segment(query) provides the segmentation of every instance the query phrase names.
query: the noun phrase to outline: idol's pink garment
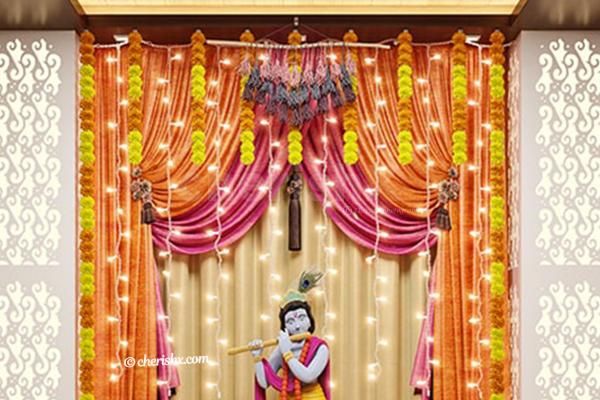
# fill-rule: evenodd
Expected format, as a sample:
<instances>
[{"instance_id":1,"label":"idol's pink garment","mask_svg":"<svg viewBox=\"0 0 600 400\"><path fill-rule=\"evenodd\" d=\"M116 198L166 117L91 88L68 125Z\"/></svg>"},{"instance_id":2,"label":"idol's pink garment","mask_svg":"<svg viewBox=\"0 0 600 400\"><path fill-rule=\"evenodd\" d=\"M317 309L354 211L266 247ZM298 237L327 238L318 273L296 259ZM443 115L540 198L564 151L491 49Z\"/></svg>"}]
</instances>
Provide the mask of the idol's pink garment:
<instances>
[{"instance_id":1,"label":"idol's pink garment","mask_svg":"<svg viewBox=\"0 0 600 400\"><path fill-rule=\"evenodd\" d=\"M268 360L264 359L262 361L265 373L265 376L267 383L278 391L281 391L282 385L282 380L272 368ZM315 336L311 336L309 344L309 347L304 365L307 366L311 363L320 346L327 346L327 343L323 340ZM330 393L330 362L328 361L325 368L319 377L318 381L324 393L327 400L331 400ZM255 400L265 400L266 398L265 390L259 385L257 380L255 378ZM290 373L287 387L291 398L294 390L293 375Z\"/></svg>"}]
</instances>

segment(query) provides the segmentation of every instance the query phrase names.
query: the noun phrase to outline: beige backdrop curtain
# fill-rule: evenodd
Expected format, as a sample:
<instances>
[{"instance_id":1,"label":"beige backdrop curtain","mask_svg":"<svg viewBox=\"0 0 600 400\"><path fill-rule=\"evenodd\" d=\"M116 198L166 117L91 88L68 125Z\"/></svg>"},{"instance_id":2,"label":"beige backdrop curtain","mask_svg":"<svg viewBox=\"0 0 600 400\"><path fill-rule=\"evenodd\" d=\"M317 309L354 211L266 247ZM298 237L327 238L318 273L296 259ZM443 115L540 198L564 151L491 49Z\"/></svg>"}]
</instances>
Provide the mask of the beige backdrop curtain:
<instances>
[{"instance_id":1,"label":"beige backdrop curtain","mask_svg":"<svg viewBox=\"0 0 600 400\"><path fill-rule=\"evenodd\" d=\"M327 339L331 349L333 398L349 400L401 400L414 398L408 383L420 327L415 313L424 310L425 298L424 276L425 256L382 256L377 266L367 264L366 259L372 252L357 246L328 221L324 221L321 206L305 188L302 198L302 234L303 248L301 252L288 252L287 247L287 196L284 191L274 197L273 208L224 257L223 269L229 279L222 279L219 287L221 316L220 323L209 324L208 319L217 317L217 302L209 298L217 293L217 263L214 253L196 256L174 255L170 267L170 291L181 293L181 299L171 298L171 329L176 356L208 355L213 362L219 353L222 364L220 380L222 399L253 399L254 374L252 356L248 353L232 357L225 355L227 347L246 343L255 338L275 338L278 332L278 301L271 296L283 295L291 283L295 284L301 271L313 265L325 265L325 247L335 247L335 253L328 255L328 267L332 270L323 284L323 294L313 293L310 300L317 323L316 334ZM181 385L175 398L184 400L217 399L215 389L209 386L218 380L218 367L207 365L180 366ZM383 371L376 381L369 381L368 365L373 362L376 337L375 325L369 324L368 317L375 316L375 299L372 283L376 276L384 276L388 282L379 285L378 296L384 298L380 302L380 338L389 343L378 352ZM318 241L321 234L325 241L325 232L317 229L320 224L327 227L326 242ZM167 266L165 258L157 257L161 270ZM259 256L270 252L270 257L260 261ZM217 339L227 339L227 345L218 344ZM269 399L276 399L275 393L270 389Z\"/></svg>"}]
</instances>

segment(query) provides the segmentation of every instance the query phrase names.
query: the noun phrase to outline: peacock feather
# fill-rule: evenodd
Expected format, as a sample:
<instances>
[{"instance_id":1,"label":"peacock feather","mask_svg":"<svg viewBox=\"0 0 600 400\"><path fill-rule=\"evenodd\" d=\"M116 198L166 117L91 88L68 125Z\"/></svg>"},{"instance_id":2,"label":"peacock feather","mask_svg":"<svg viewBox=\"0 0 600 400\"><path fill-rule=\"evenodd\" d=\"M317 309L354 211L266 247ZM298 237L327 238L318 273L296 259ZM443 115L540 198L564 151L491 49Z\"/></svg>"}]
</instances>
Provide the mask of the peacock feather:
<instances>
[{"instance_id":1,"label":"peacock feather","mask_svg":"<svg viewBox=\"0 0 600 400\"><path fill-rule=\"evenodd\" d=\"M298 291L303 294L306 293L316 286L320 280L323 276L323 273L316 271L304 271L301 275L299 281Z\"/></svg>"}]
</instances>

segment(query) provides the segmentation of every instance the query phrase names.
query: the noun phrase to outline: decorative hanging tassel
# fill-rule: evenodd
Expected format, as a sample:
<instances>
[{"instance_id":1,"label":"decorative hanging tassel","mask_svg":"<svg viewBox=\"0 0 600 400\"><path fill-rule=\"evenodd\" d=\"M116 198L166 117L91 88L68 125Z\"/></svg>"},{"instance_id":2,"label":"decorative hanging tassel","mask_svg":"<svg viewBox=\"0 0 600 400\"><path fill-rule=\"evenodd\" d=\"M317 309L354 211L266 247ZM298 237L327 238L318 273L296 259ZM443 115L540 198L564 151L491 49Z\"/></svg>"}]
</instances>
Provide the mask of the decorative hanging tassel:
<instances>
[{"instance_id":1,"label":"decorative hanging tassel","mask_svg":"<svg viewBox=\"0 0 600 400\"><path fill-rule=\"evenodd\" d=\"M328 104L328 100L327 96L322 96L318 101L317 109L317 113L321 115L326 113L327 112L329 107Z\"/></svg>"},{"instance_id":2,"label":"decorative hanging tassel","mask_svg":"<svg viewBox=\"0 0 600 400\"><path fill-rule=\"evenodd\" d=\"M322 96L326 96L335 92L336 90L335 85L331 77L330 71L328 69L326 75L321 91Z\"/></svg>"},{"instance_id":3,"label":"decorative hanging tassel","mask_svg":"<svg viewBox=\"0 0 600 400\"><path fill-rule=\"evenodd\" d=\"M334 86L334 91L331 96L332 104L334 108L338 108L342 106L344 103L342 97L337 89L338 88Z\"/></svg>"},{"instance_id":4,"label":"decorative hanging tassel","mask_svg":"<svg viewBox=\"0 0 600 400\"><path fill-rule=\"evenodd\" d=\"M307 85L304 83L302 83L299 88L299 104L304 104L308 102L309 98L309 91Z\"/></svg>"},{"instance_id":5,"label":"decorative hanging tassel","mask_svg":"<svg viewBox=\"0 0 600 400\"><path fill-rule=\"evenodd\" d=\"M452 227L449 213L447 209L446 210L445 205L441 205L438 209L437 211L436 220L436 225L439 229L446 230L448 231L452 229Z\"/></svg>"},{"instance_id":6,"label":"decorative hanging tassel","mask_svg":"<svg viewBox=\"0 0 600 400\"><path fill-rule=\"evenodd\" d=\"M320 87L319 83L315 82L314 82L310 88L311 96L313 100L318 101L321 97L322 96Z\"/></svg>"},{"instance_id":7,"label":"decorative hanging tassel","mask_svg":"<svg viewBox=\"0 0 600 400\"><path fill-rule=\"evenodd\" d=\"M342 88L345 100L347 103L351 103L356 100L356 96L352 85L352 81L350 76L348 70L345 65L342 65L341 70L341 76L340 81Z\"/></svg>"},{"instance_id":8,"label":"decorative hanging tassel","mask_svg":"<svg viewBox=\"0 0 600 400\"><path fill-rule=\"evenodd\" d=\"M448 172L448 178L440 183L439 188L438 202L439 204L436 219L436 225L439 229L446 230L451 230L452 226L449 212L446 207L450 201L455 201L459 198L460 186L458 179L458 171L455 167L451 167Z\"/></svg>"},{"instance_id":9,"label":"decorative hanging tassel","mask_svg":"<svg viewBox=\"0 0 600 400\"><path fill-rule=\"evenodd\" d=\"M271 94L273 90L273 83L265 78L256 95L256 102L260 104L264 104L267 100L267 95Z\"/></svg>"},{"instance_id":10,"label":"decorative hanging tassel","mask_svg":"<svg viewBox=\"0 0 600 400\"><path fill-rule=\"evenodd\" d=\"M302 246L301 245L301 209L300 196L303 184L298 165L294 165L287 182L287 192L290 196L288 222L288 232L289 236L288 247L289 251L300 251Z\"/></svg>"},{"instance_id":11,"label":"decorative hanging tassel","mask_svg":"<svg viewBox=\"0 0 600 400\"><path fill-rule=\"evenodd\" d=\"M309 103L304 103L301 107L301 117L302 123L308 122L309 121L314 117L314 113Z\"/></svg>"},{"instance_id":12,"label":"decorative hanging tassel","mask_svg":"<svg viewBox=\"0 0 600 400\"><path fill-rule=\"evenodd\" d=\"M133 179L132 180L130 189L133 201L141 201L143 205L141 212L141 222L145 224L152 224L155 220L152 202L152 183L142 177L142 171L140 167L134 167L131 175Z\"/></svg>"},{"instance_id":13,"label":"decorative hanging tassel","mask_svg":"<svg viewBox=\"0 0 600 400\"><path fill-rule=\"evenodd\" d=\"M301 126L302 124L302 113L300 109L298 108L293 108L291 114L291 120L290 122L292 126Z\"/></svg>"},{"instance_id":14,"label":"decorative hanging tassel","mask_svg":"<svg viewBox=\"0 0 600 400\"><path fill-rule=\"evenodd\" d=\"M143 204L142 213L141 211L142 219L142 223L145 224L152 224L155 222L155 218L153 210L153 207L151 202L147 202Z\"/></svg>"}]
</instances>

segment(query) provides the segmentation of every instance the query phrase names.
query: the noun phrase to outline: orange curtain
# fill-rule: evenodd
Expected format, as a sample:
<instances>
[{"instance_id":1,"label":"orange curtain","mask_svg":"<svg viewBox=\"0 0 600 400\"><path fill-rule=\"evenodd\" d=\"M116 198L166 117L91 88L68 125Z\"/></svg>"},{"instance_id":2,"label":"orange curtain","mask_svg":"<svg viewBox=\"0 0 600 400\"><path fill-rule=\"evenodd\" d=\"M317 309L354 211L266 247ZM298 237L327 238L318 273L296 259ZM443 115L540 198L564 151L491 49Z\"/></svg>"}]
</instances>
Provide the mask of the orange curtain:
<instances>
[{"instance_id":1,"label":"orange curtain","mask_svg":"<svg viewBox=\"0 0 600 400\"><path fill-rule=\"evenodd\" d=\"M482 363L482 372L486 377L489 366L489 351L484 347L478 353L477 329L481 328L480 339L489 337L489 322L487 318L487 285L481 281L480 267L487 267L486 260L480 258L480 252L485 246L483 239L489 237L487 216L480 213L479 207L489 207L489 199L481 189L489 183L488 140L489 132L482 125L489 121L485 116L489 115L489 93L486 66L481 64L482 58L477 48L469 46L467 63L468 73L468 96L479 104L468 109L468 147L469 161L460 167L460 200L451 203L450 210L453 230L441 234L436 261L437 289L442 297L435 304L435 327L434 358L440 360L440 367L434 367L434 400L478 399L478 390L467 388L467 382L479 382L479 370L472 367L472 360L479 359ZM396 58L394 52L378 51L376 63L366 63L365 59L376 57L374 50L362 50L360 60L359 114L362 122L359 131L360 155L359 164L373 185L375 181L376 144L374 131L368 128L368 122L378 123L380 141L386 145L385 151L380 151L380 161L388 170L379 174L382 196L401 210L422 218L427 215L416 210L427 206L426 173L426 151L415 148L414 160L409 166L401 166L397 160ZM413 144L425 144L429 133L429 156L434 163L430 170L430 183L436 183L446 178L452 157L451 45L414 46ZM482 325L472 324L468 321L476 315L478 303L468 297L475 292L480 283ZM488 382L484 379L479 383L485 399L489 396ZM437 206L437 190L432 189L429 210ZM478 242L472 235L471 231L481 231L482 244ZM375 110L377 99L385 99L386 105ZM480 170L470 171L468 166L478 161ZM427 78L429 68L429 79L427 84L416 80ZM440 122L437 128L430 125L432 121ZM381 77L381 84L376 84L376 76ZM429 60L437 53L440 59ZM480 147L477 142L479 138L483 141Z\"/></svg>"},{"instance_id":2,"label":"orange curtain","mask_svg":"<svg viewBox=\"0 0 600 400\"><path fill-rule=\"evenodd\" d=\"M156 368L127 368L118 382L110 382L110 375L119 371L110 367L117 362L118 338L127 342L126 346L121 345L120 357L151 358L156 356L155 273L150 225L141 224L140 212L141 204L131 199L130 187L131 175L118 169L128 165L127 151L119 146L127 142L127 108L121 101L127 98L127 49L97 48L96 53L97 102L96 106L97 174L97 259L95 307L97 322L96 343L95 398L100 399L156 399ZM154 203L158 207L166 207L168 195L166 173L168 153L161 144L168 144L172 150L171 182L177 182L180 188L172 191L172 216L184 213L207 197L213 188L214 177L207 167L216 160L216 148L208 145L207 160L201 167L191 163L190 96L190 54L189 48L173 49L145 47L142 64L144 73L143 124L144 144L142 165L143 177L152 182ZM219 122L228 122L231 128L222 132L221 166L225 171L238 155L237 134L239 107L239 96L220 96L220 93L239 93L239 79L235 67L222 66L219 87L208 84L208 98L217 101L220 114L231 117L229 121L217 121L217 108L209 109L207 122L208 132L216 132ZM231 65L238 65L234 51L221 50L220 58L231 58ZM211 66L218 65L217 53L209 50L206 62ZM207 83L217 79L218 68L208 68ZM109 322L108 317L120 314L121 323ZM123 234L119 247L116 247L119 229ZM183 120L183 129L170 123ZM117 193L107 193L108 188L117 188ZM116 302L117 296L129 300ZM169 62L178 53L180 58ZM127 280L118 280L119 276L125 276Z\"/></svg>"}]
</instances>

